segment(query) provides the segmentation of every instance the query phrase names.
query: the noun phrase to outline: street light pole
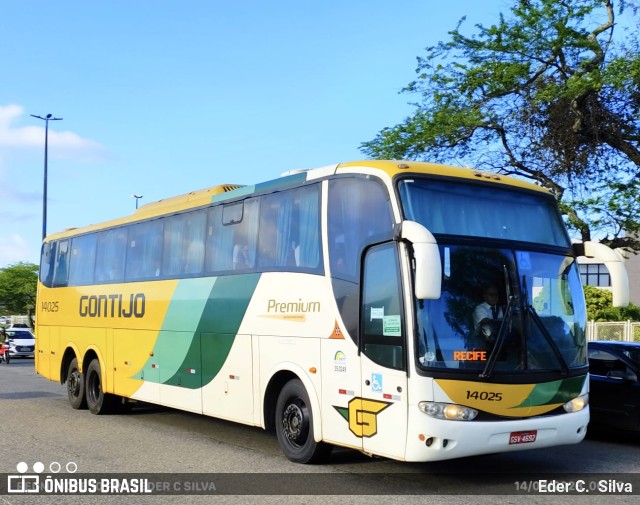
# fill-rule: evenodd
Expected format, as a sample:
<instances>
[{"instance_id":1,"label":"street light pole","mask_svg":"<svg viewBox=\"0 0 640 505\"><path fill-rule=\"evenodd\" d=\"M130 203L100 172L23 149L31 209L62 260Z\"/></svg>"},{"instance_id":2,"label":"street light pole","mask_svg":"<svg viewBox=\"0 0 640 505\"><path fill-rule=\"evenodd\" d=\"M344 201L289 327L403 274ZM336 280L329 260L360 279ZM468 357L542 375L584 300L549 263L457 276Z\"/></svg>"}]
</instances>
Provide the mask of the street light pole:
<instances>
[{"instance_id":1,"label":"street light pole","mask_svg":"<svg viewBox=\"0 0 640 505\"><path fill-rule=\"evenodd\" d=\"M47 190L48 168L48 121L62 120L64 118L57 118L48 113L46 117L31 114L31 116L45 121L45 140L44 163L44 172L43 195L43 212L42 235L43 241L46 236L47 214Z\"/></svg>"},{"instance_id":2,"label":"street light pole","mask_svg":"<svg viewBox=\"0 0 640 505\"><path fill-rule=\"evenodd\" d=\"M139 199L143 198L143 195L139 195L133 194L131 195L134 199L135 197L136 209L138 209L138 203Z\"/></svg>"}]
</instances>

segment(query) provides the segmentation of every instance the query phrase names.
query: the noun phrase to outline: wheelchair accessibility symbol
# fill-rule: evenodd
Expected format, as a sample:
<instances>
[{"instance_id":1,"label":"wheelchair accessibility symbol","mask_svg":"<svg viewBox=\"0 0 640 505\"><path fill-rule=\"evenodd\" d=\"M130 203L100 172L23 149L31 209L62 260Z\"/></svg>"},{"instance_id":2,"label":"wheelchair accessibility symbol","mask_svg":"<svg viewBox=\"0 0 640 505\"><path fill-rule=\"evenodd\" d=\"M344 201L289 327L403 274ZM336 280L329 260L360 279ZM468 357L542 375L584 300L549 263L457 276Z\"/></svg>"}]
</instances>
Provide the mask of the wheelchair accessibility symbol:
<instances>
[{"instance_id":1,"label":"wheelchair accessibility symbol","mask_svg":"<svg viewBox=\"0 0 640 505\"><path fill-rule=\"evenodd\" d=\"M371 377L371 388L373 392L382 392L383 390L383 381L382 374L372 374Z\"/></svg>"}]
</instances>

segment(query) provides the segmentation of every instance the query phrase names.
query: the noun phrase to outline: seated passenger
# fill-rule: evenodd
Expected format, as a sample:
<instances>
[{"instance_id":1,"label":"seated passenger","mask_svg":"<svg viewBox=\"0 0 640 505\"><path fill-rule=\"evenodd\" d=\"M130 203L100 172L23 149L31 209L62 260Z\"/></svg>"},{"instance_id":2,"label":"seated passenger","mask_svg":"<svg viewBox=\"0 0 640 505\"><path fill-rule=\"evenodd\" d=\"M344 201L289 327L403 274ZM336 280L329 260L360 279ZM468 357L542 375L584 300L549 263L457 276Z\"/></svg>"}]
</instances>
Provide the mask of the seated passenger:
<instances>
[{"instance_id":1,"label":"seated passenger","mask_svg":"<svg viewBox=\"0 0 640 505\"><path fill-rule=\"evenodd\" d=\"M243 243L239 243L234 246L233 253L233 270L239 270L249 268L248 249L247 245Z\"/></svg>"}]
</instances>

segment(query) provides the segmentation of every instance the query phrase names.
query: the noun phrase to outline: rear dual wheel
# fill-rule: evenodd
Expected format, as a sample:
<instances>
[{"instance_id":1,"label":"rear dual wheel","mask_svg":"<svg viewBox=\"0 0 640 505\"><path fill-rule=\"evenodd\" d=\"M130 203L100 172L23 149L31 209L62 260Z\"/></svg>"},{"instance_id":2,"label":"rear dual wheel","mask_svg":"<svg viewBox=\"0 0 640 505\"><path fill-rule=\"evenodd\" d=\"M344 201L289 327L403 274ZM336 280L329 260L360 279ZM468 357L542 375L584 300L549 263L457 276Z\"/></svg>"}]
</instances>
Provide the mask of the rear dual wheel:
<instances>
[{"instance_id":1,"label":"rear dual wheel","mask_svg":"<svg viewBox=\"0 0 640 505\"><path fill-rule=\"evenodd\" d=\"M75 357L71 362L68 369L66 382L69 401L73 409L86 409L87 405L85 395L85 387L84 376L79 369L77 360Z\"/></svg>"},{"instance_id":2,"label":"rear dual wheel","mask_svg":"<svg viewBox=\"0 0 640 505\"><path fill-rule=\"evenodd\" d=\"M68 368L66 381L69 401L73 409L84 409L88 408L93 414L101 415L117 411L122 412L129 410L130 404L124 402L123 398L103 392L102 385L100 364L97 358L91 361L84 374L80 372L78 364L77 358L73 358Z\"/></svg>"},{"instance_id":3,"label":"rear dual wheel","mask_svg":"<svg viewBox=\"0 0 640 505\"><path fill-rule=\"evenodd\" d=\"M119 397L103 392L102 385L100 364L98 360L94 359L90 363L86 371L85 386L86 400L87 406L91 413L98 415L109 414L117 409Z\"/></svg>"}]
</instances>

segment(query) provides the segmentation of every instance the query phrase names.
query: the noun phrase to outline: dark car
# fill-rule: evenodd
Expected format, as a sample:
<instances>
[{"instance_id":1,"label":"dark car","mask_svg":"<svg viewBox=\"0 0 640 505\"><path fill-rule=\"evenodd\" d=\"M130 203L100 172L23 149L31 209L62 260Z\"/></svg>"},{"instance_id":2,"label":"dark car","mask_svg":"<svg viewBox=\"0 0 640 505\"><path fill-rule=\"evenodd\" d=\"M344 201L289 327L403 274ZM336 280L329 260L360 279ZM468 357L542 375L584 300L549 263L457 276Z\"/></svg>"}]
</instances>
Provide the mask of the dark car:
<instances>
[{"instance_id":1,"label":"dark car","mask_svg":"<svg viewBox=\"0 0 640 505\"><path fill-rule=\"evenodd\" d=\"M590 375L590 387L589 400L591 416L591 423L597 426L627 431L640 431L640 384L638 380L640 373L640 343L605 341L589 341L588 348Z\"/></svg>"}]
</instances>

